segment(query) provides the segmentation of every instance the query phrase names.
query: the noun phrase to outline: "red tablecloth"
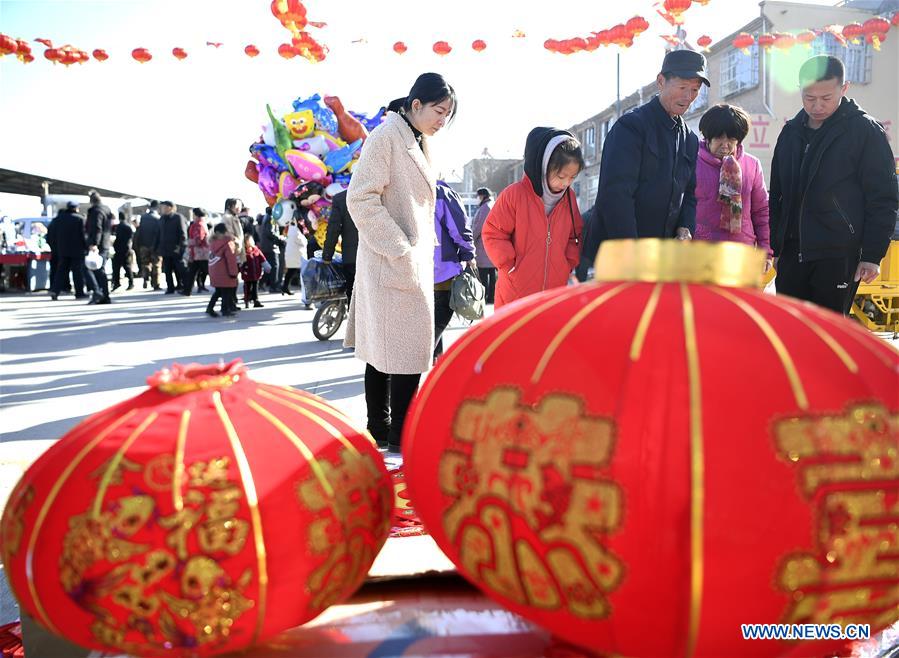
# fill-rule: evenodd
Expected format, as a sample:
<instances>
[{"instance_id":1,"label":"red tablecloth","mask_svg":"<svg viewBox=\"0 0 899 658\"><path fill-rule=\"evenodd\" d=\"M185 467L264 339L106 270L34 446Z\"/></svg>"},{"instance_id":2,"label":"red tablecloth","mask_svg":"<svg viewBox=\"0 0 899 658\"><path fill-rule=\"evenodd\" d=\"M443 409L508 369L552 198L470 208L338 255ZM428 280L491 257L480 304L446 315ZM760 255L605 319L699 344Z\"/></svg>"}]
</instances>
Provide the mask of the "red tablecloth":
<instances>
[{"instance_id":1,"label":"red tablecloth","mask_svg":"<svg viewBox=\"0 0 899 658\"><path fill-rule=\"evenodd\" d=\"M37 260L41 261L46 260L50 260L50 253L10 253L8 254L0 254L0 264L9 265L18 265L22 266L27 265L28 260Z\"/></svg>"}]
</instances>

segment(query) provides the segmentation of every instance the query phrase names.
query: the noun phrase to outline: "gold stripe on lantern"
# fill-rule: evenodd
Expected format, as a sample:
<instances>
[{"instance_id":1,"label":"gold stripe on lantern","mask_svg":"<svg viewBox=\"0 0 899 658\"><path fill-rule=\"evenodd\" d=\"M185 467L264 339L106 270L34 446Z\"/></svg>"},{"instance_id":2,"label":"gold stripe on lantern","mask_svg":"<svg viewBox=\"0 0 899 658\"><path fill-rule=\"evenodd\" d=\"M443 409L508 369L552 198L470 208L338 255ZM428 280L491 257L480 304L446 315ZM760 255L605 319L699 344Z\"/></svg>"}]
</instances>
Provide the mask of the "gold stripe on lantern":
<instances>
[{"instance_id":1,"label":"gold stripe on lantern","mask_svg":"<svg viewBox=\"0 0 899 658\"><path fill-rule=\"evenodd\" d=\"M146 417L141 423L123 443L119 449L110 461L100 481L91 512L91 519L98 520L100 516L103 500L116 471L124 458L125 454L139 437L157 418L158 414L154 412Z\"/></svg>"},{"instance_id":2,"label":"gold stripe on lantern","mask_svg":"<svg viewBox=\"0 0 899 658\"><path fill-rule=\"evenodd\" d=\"M635 362L639 361L642 352L642 348L658 303L664 285L658 282L654 287L653 291L642 314L637 327L631 347L630 354L630 359Z\"/></svg>"}]
</instances>

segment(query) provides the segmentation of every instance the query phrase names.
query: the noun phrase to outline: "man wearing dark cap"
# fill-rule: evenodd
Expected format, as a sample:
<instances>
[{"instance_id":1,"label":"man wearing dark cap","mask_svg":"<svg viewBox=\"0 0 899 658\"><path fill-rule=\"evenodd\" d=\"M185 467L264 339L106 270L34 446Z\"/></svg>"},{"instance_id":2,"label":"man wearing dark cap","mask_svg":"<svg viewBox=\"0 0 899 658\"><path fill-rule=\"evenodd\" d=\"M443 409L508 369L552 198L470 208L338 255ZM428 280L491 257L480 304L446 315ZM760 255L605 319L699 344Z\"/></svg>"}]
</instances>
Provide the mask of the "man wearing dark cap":
<instances>
[{"instance_id":1,"label":"man wearing dark cap","mask_svg":"<svg viewBox=\"0 0 899 658\"><path fill-rule=\"evenodd\" d=\"M664 238L691 239L695 226L695 168L699 144L698 138L686 125L682 118L698 95L702 84L710 86L705 69L706 62L703 55L689 50L678 50L667 53L657 79L659 94L647 103L620 117L610 131L603 147L599 187L596 204L596 216L584 253L593 261L601 242L610 239L643 238Z\"/></svg>"},{"instance_id":2,"label":"man wearing dark cap","mask_svg":"<svg viewBox=\"0 0 899 658\"><path fill-rule=\"evenodd\" d=\"M164 294L174 294L177 290L184 294L184 284L186 277L186 268L185 261L188 237L187 232L188 227L186 220L181 214L176 212L175 204L170 201L163 201L160 205L162 213L162 223L160 243L160 251L163 261L163 270L166 278L167 288Z\"/></svg>"},{"instance_id":3,"label":"man wearing dark cap","mask_svg":"<svg viewBox=\"0 0 899 658\"><path fill-rule=\"evenodd\" d=\"M160 248L161 232L161 220L158 210L158 202L154 200L150 202L148 210L141 216L139 225L135 234L134 243L140 265L140 275L143 280L143 287L145 290L150 282L153 290L160 290L159 277L161 266Z\"/></svg>"},{"instance_id":4,"label":"man wearing dark cap","mask_svg":"<svg viewBox=\"0 0 899 658\"><path fill-rule=\"evenodd\" d=\"M87 245L85 233L85 218L78 213L78 203L70 200L67 204L66 209L59 212L52 222L54 237L54 250L57 261L54 280L51 285L50 291L52 300L57 300L60 291L67 286L70 273L73 279L76 299L85 297L83 276L84 266L84 259L87 249Z\"/></svg>"}]
</instances>

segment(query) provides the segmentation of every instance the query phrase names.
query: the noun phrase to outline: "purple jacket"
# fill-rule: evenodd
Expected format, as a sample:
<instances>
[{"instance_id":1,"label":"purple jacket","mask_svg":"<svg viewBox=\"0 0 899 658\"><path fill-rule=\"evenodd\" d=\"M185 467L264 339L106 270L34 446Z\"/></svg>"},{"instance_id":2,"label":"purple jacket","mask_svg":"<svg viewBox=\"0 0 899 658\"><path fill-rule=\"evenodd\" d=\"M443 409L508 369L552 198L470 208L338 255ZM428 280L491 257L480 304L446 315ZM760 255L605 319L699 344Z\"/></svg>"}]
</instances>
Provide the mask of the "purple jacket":
<instances>
[{"instance_id":1,"label":"purple jacket","mask_svg":"<svg viewBox=\"0 0 899 658\"><path fill-rule=\"evenodd\" d=\"M711 241L734 241L762 248L771 256L768 195L760 162L756 157L744 152L742 145L738 146L736 157L742 171L742 198L743 202L742 229L739 234L733 234L719 227L722 209L722 203L718 200L719 182L721 163L709 150L706 142L702 141L699 149L696 170L696 194L697 202L695 239Z\"/></svg>"},{"instance_id":2,"label":"purple jacket","mask_svg":"<svg viewBox=\"0 0 899 658\"><path fill-rule=\"evenodd\" d=\"M435 232L438 242L435 247L434 262L434 283L440 283L449 280L461 273L463 268L461 263L472 260L475 254L470 221L456 192L438 180L435 219Z\"/></svg>"}]
</instances>

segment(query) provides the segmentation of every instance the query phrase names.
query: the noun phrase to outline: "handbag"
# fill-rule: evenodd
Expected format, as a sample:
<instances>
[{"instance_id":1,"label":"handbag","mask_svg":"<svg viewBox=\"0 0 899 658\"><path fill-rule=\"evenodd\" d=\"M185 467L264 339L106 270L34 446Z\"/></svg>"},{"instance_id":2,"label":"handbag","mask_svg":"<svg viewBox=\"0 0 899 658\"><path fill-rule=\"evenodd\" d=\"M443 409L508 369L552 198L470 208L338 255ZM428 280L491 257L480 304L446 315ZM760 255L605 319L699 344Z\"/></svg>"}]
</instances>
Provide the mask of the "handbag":
<instances>
[{"instance_id":1,"label":"handbag","mask_svg":"<svg viewBox=\"0 0 899 658\"><path fill-rule=\"evenodd\" d=\"M485 289L474 270L467 268L453 279L450 298L450 308L463 318L472 322L483 318L485 302Z\"/></svg>"}]
</instances>

